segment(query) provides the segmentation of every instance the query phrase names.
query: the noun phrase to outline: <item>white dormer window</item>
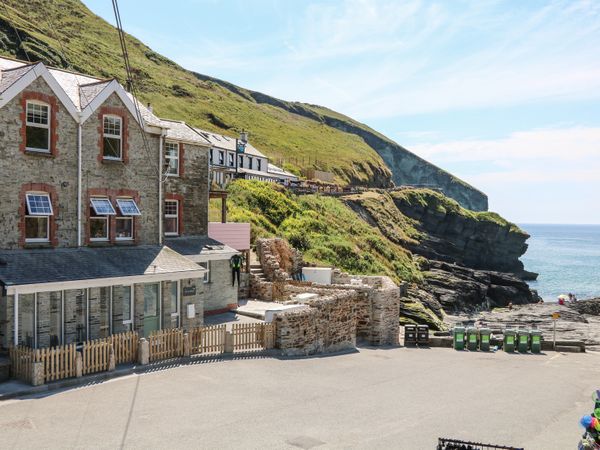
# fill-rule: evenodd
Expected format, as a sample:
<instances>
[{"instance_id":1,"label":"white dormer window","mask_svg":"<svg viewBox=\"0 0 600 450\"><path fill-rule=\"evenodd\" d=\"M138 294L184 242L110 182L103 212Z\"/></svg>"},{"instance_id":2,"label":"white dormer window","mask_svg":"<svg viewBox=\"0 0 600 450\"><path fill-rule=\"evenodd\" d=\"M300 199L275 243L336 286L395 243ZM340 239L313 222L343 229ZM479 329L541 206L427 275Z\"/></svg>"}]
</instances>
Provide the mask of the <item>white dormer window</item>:
<instances>
[{"instance_id":1,"label":"white dormer window","mask_svg":"<svg viewBox=\"0 0 600 450\"><path fill-rule=\"evenodd\" d=\"M114 115L103 115L103 158L110 160L122 160L122 118Z\"/></svg>"},{"instance_id":2,"label":"white dormer window","mask_svg":"<svg viewBox=\"0 0 600 450\"><path fill-rule=\"evenodd\" d=\"M165 142L165 157L166 175L171 176L179 176L179 157L180 159L179 151L179 147L178 143L170 142Z\"/></svg>"},{"instance_id":3,"label":"white dormer window","mask_svg":"<svg viewBox=\"0 0 600 450\"><path fill-rule=\"evenodd\" d=\"M26 150L39 152L50 153L50 106L44 103L35 101L26 101Z\"/></svg>"},{"instance_id":4,"label":"white dormer window","mask_svg":"<svg viewBox=\"0 0 600 450\"><path fill-rule=\"evenodd\" d=\"M262 170L262 161L261 159L257 159L257 170L260 171Z\"/></svg>"},{"instance_id":5,"label":"white dormer window","mask_svg":"<svg viewBox=\"0 0 600 450\"><path fill-rule=\"evenodd\" d=\"M235 163L234 156L234 154L232 153L228 153L228 165L231 167L233 167Z\"/></svg>"},{"instance_id":6,"label":"white dormer window","mask_svg":"<svg viewBox=\"0 0 600 450\"><path fill-rule=\"evenodd\" d=\"M219 165L224 165L224 151L219 151Z\"/></svg>"},{"instance_id":7,"label":"white dormer window","mask_svg":"<svg viewBox=\"0 0 600 450\"><path fill-rule=\"evenodd\" d=\"M248 161L248 169L253 169L253 158L250 156L247 157Z\"/></svg>"}]
</instances>

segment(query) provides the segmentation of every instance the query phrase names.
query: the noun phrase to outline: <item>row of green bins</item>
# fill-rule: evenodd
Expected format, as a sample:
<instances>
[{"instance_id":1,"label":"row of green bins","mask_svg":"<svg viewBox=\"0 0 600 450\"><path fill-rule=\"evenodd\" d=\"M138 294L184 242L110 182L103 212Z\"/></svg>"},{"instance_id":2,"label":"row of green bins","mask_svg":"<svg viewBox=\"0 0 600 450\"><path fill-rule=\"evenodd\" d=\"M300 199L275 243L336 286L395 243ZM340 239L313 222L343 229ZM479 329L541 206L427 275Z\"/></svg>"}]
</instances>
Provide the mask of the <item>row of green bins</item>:
<instances>
[{"instance_id":1,"label":"row of green bins","mask_svg":"<svg viewBox=\"0 0 600 450\"><path fill-rule=\"evenodd\" d=\"M490 349L491 330L488 328L483 328L469 327L465 328L461 326L456 326L454 329L454 348L457 350L464 350L466 340L466 346L469 351L477 351L478 348L483 351L489 351Z\"/></svg>"}]
</instances>

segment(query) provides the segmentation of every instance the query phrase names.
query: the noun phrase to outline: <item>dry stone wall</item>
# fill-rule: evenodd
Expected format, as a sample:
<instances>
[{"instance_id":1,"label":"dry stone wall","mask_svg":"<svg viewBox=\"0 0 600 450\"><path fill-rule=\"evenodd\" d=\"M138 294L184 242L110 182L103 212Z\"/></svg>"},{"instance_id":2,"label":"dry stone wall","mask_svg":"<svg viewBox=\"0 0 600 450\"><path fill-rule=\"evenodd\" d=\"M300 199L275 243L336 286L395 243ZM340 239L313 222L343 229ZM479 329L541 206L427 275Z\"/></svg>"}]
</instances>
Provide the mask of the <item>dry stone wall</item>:
<instances>
[{"instance_id":1,"label":"dry stone wall","mask_svg":"<svg viewBox=\"0 0 600 450\"><path fill-rule=\"evenodd\" d=\"M256 243L256 251L266 277L270 281L284 281L290 278L291 275L299 272L303 265L302 256L300 252L289 245L285 239L278 238L272 239L258 239Z\"/></svg>"}]
</instances>

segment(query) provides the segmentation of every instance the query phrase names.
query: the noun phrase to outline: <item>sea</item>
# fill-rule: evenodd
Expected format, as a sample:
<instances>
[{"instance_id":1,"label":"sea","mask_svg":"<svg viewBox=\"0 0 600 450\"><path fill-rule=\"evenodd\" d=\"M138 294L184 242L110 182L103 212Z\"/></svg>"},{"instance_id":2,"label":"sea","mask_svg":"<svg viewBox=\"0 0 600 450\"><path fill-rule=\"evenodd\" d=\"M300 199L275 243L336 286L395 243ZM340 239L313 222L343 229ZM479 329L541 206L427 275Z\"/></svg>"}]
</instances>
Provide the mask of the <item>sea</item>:
<instances>
[{"instance_id":1,"label":"sea","mask_svg":"<svg viewBox=\"0 0 600 450\"><path fill-rule=\"evenodd\" d=\"M573 293L579 299L600 297L600 225L563 225L541 224L519 224L520 227L531 235L528 241L529 247L527 251L520 259L524 264L526 270L539 273L538 280L529 283L531 288L536 290L545 301L556 301L559 295Z\"/></svg>"}]
</instances>

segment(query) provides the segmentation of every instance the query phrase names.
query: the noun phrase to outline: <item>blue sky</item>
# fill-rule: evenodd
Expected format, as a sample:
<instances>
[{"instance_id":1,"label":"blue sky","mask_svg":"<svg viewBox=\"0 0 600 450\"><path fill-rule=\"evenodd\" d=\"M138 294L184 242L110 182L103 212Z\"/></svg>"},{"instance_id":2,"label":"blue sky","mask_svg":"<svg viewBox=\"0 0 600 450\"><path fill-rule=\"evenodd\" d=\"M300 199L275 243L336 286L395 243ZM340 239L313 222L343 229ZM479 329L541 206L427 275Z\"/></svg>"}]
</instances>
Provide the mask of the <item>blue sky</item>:
<instances>
[{"instance_id":1,"label":"blue sky","mask_svg":"<svg viewBox=\"0 0 600 450\"><path fill-rule=\"evenodd\" d=\"M324 105L368 124L409 149L475 185L490 196L490 208L519 223L600 223L600 2L594 0L518 1L320 0L197 0L145 1L143 9L136 0L119 1L124 28L151 47L189 69L288 100L296 100ZM96 13L114 24L110 0L83 0Z\"/></svg>"}]
</instances>

